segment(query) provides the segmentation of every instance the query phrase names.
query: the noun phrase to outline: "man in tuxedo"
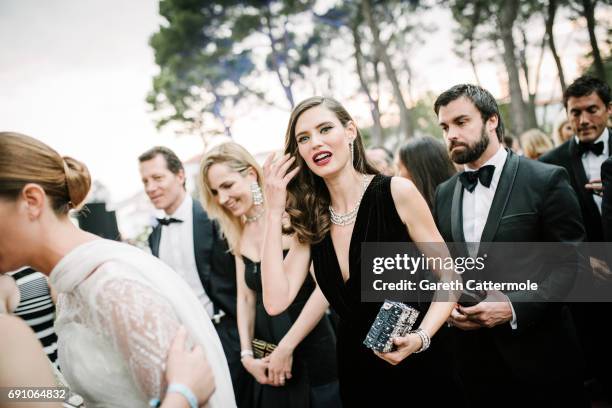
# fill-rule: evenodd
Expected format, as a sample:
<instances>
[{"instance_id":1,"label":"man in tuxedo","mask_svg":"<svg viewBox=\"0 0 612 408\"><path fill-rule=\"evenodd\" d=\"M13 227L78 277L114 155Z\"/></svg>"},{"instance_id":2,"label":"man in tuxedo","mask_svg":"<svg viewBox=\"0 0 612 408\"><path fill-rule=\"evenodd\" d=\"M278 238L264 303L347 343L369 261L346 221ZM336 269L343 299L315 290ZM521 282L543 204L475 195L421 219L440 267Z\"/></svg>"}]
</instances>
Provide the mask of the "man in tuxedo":
<instances>
[{"instance_id":1,"label":"man in tuxedo","mask_svg":"<svg viewBox=\"0 0 612 408\"><path fill-rule=\"evenodd\" d=\"M577 194L586 231L586 242L604 242L604 235L602 217L602 165L612 151L612 132L606 125L612 112L611 93L610 87L604 81L588 76L584 76L575 80L565 91L563 98L569 121L574 132L575 136L540 158L543 162L562 166L567 170L573 188ZM612 349L609 345L607 330L600 323L609 320L612 315L612 303L572 304L571 307L578 332L587 360L590 376L594 376L600 384L593 391L598 389L608 390L608 397L612 402ZM602 248L587 248L592 271L593 284L601 288L604 281L612 279L611 265L606 262L609 258L606 249Z\"/></svg>"},{"instance_id":2,"label":"man in tuxedo","mask_svg":"<svg viewBox=\"0 0 612 408\"><path fill-rule=\"evenodd\" d=\"M149 243L152 253L170 266L186 281L201 302L204 312L209 315L214 324L224 349L232 377L237 402L241 407L248 396L245 392L249 378L240 361L240 346L236 318L236 286L234 257L227 251L227 244L218 231L218 226L208 218L199 201L193 200L185 188L185 172L181 161L172 150L159 146L154 147L142 154L139 158L141 177L146 193L155 207L165 212L165 218L160 218L149 237Z\"/></svg>"},{"instance_id":3,"label":"man in tuxedo","mask_svg":"<svg viewBox=\"0 0 612 408\"><path fill-rule=\"evenodd\" d=\"M571 289L578 267L578 254L561 254L553 265L536 250L531 255L512 260L498 259L494 268L488 267L480 278L484 280L511 281L519 275L522 282L528 279L539 283L538 290L509 292L487 291L485 300L473 305L457 305L449 318L459 379L469 407L529 406L580 407L586 405L580 377L581 360L569 312L562 303L544 303L543 299L562 299ZM567 174L563 169L523 158L502 146L504 130L497 104L491 94L480 86L458 85L440 94L434 106L452 160L466 169L440 185L436 193L434 216L440 232L447 242L478 242L480 257L490 242L580 242L584 235L577 199L569 184Z\"/></svg>"}]
</instances>

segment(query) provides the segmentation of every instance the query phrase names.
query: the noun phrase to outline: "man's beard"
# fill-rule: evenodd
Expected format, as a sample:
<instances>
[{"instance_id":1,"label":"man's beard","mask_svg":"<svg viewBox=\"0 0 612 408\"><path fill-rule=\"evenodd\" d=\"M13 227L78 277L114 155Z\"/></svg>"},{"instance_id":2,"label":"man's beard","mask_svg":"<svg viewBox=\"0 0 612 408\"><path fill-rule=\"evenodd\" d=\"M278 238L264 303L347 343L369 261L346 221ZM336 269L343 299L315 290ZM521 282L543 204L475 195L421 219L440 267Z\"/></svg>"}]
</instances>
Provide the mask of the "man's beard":
<instances>
[{"instance_id":1,"label":"man's beard","mask_svg":"<svg viewBox=\"0 0 612 408\"><path fill-rule=\"evenodd\" d=\"M452 161L458 164L464 164L472 162L478 159L484 152L487 148L489 144L489 137L487 133L484 125L483 125L480 138L477 142L472 145L467 145L463 143L452 143L449 147L449 151ZM463 146L466 148L459 152L453 152L452 149L457 146Z\"/></svg>"}]
</instances>

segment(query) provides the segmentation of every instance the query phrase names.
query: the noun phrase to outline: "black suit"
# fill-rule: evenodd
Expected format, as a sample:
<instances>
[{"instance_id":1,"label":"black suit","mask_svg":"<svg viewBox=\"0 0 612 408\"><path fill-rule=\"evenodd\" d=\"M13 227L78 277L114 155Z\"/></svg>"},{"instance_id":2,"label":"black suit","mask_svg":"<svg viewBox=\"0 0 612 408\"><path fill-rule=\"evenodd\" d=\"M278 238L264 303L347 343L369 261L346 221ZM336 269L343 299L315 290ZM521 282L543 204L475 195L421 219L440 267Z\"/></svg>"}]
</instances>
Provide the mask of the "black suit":
<instances>
[{"instance_id":1,"label":"black suit","mask_svg":"<svg viewBox=\"0 0 612 408\"><path fill-rule=\"evenodd\" d=\"M601 216L593 197L593 193L584 187L588 182L579 152L574 137L570 139L558 147L547 153L539 158L541 162L557 165L565 168L569 175L571 184L578 196L579 201L586 232L586 241L591 242L599 242L604 241L603 234ZM612 129L608 129L609 133L608 145L609 147L609 152L612 152Z\"/></svg>"},{"instance_id":2,"label":"black suit","mask_svg":"<svg viewBox=\"0 0 612 408\"><path fill-rule=\"evenodd\" d=\"M237 327L236 311L237 293L235 273L235 261L233 255L229 253L227 243L220 235L217 224L211 221L197 200L193 200L193 232L194 254L199 277L206 293L212 301L215 315L221 311L226 315L217 322L213 319L227 359L231 374L237 403L239 407L249 406L251 377L244 369L240 360L240 342ZM163 226L159 223L153 230L149 237L149 244L153 255L159 257L159 247Z\"/></svg>"},{"instance_id":3,"label":"black suit","mask_svg":"<svg viewBox=\"0 0 612 408\"><path fill-rule=\"evenodd\" d=\"M459 377L470 407L493 406L579 406L583 403L582 384L577 374L581 369L581 358L569 312L563 304L535 302L549 296L562 296L570 290L578 269L578 257L569 255L566 261L555 265L554 272L543 278L542 273L550 267L542 257L534 252L534 256L516 259L512 263L512 270L503 270L503 263L494 268L487 268L487 273L501 269L497 278L517 275L540 282L539 290L534 292L520 291L506 294L512 303L516 316L518 328L514 331L508 322L489 329L483 328L471 331L452 328ZM576 197L568 182L566 173L563 169L528 160L509 151L502 171L481 238L480 253L486 250L488 242L579 242L585 237ZM436 194L434 213L439 230L446 242L464 242L462 212L463 194L468 194L460 182L458 173L438 187ZM495 276L486 275L485 279L497 280Z\"/></svg>"},{"instance_id":4,"label":"black suit","mask_svg":"<svg viewBox=\"0 0 612 408\"><path fill-rule=\"evenodd\" d=\"M611 393L608 397L612 398L612 374L609 369L612 364L612 351L608 344L607 329L603 331L601 323L610 319L612 312L612 303L573 303L571 307L580 340L587 360L589 377L594 375L605 388L609 388ZM574 138L572 138L565 143L544 155L539 160L564 167L569 173L572 186L577 193L587 236L585 241L592 242L605 242L602 217L593 198L593 193L584 187L588 182L582 160ZM610 261L609 253L600 246L596 248L587 248L587 255ZM609 152L612 152L612 129L608 129L609 135L608 142Z\"/></svg>"},{"instance_id":5,"label":"black suit","mask_svg":"<svg viewBox=\"0 0 612 408\"><path fill-rule=\"evenodd\" d=\"M612 242L612 157L609 157L603 164L601 168L601 175L603 186L602 215L603 232L605 241ZM612 262L608 263L612 265ZM609 262L610 258L608 258Z\"/></svg>"}]
</instances>

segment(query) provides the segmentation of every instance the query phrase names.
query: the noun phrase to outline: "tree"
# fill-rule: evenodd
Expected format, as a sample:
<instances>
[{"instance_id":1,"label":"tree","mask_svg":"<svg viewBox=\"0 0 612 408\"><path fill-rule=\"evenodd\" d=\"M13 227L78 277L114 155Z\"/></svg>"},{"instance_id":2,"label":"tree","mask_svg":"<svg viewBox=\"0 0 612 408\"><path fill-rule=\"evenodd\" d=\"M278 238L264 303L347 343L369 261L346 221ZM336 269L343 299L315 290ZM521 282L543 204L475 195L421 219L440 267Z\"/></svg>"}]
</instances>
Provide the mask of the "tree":
<instances>
[{"instance_id":1,"label":"tree","mask_svg":"<svg viewBox=\"0 0 612 408\"><path fill-rule=\"evenodd\" d=\"M307 13L314 0L253 0L249 1L229 0L214 1L202 0L160 0L160 14L165 20L150 40L160 72L154 79L152 90L146 99L158 116L157 126L161 127L176 121L188 132L205 134L218 132L219 126L225 134L230 135L232 121L227 112L234 112L239 104L254 98L270 105L292 108L295 104L294 88L296 81L303 79L305 70L313 63L313 56L309 51L318 40L317 35L298 34L296 28L300 17ZM260 79L270 73L274 75L288 103L280 104L268 100L270 91Z\"/></svg>"},{"instance_id":2,"label":"tree","mask_svg":"<svg viewBox=\"0 0 612 408\"><path fill-rule=\"evenodd\" d=\"M370 108L373 124L370 130L370 143L374 145L382 145L384 137L381 121L381 113L379 101L380 88L379 59L376 53L368 52L368 47L364 48L365 39L363 31L364 21L359 1L347 1L329 9L325 13L320 15L313 13L319 31L324 39L321 44L329 45L333 37L338 37L339 32L347 31L350 36L354 50L353 55L355 67L361 90L367 98Z\"/></svg>"},{"instance_id":3,"label":"tree","mask_svg":"<svg viewBox=\"0 0 612 408\"><path fill-rule=\"evenodd\" d=\"M581 0L580 4L582 7L582 14L585 18L587 23L587 27L589 35L589 39L592 51L594 70L597 77L603 81L606 80L605 70L603 60L599 48L595 32L595 27L596 23L595 16L595 9L597 4L597 0Z\"/></svg>"},{"instance_id":4,"label":"tree","mask_svg":"<svg viewBox=\"0 0 612 408\"><path fill-rule=\"evenodd\" d=\"M512 130L516 133L521 133L529 128L537 126L535 112L535 100L537 89L539 67L536 69L536 80L534 84L531 79L529 65L526 57L528 44L525 33L527 31L526 26L541 7L541 2L534 0L527 1L507 0L451 0L450 5L453 16L459 25L455 32L457 37L455 41L460 44L468 44L468 52L463 54L467 54L475 71L476 67L472 55L477 47L484 44L488 45L490 49L499 50L498 56L503 62L507 75L510 98L510 114ZM516 41L517 34L521 34L521 41ZM522 84L521 75L527 88ZM540 61L536 66L541 66Z\"/></svg>"},{"instance_id":5,"label":"tree","mask_svg":"<svg viewBox=\"0 0 612 408\"><path fill-rule=\"evenodd\" d=\"M413 130L409 111L402 92L396 71L393 66L391 59L381 38L380 31L376 17L374 8L372 7L371 0L361 0L361 8L364 19L371 33L373 41L373 45L377 56L380 60L385 68L386 75L391 84L396 104L398 105L400 113L400 128L405 138L413 137Z\"/></svg>"},{"instance_id":6,"label":"tree","mask_svg":"<svg viewBox=\"0 0 612 408\"><path fill-rule=\"evenodd\" d=\"M203 137L211 133L217 133L219 124L226 135L231 136L231 124L224 112L234 106L249 92L241 82L254 68L249 50L234 53L232 40L221 30L226 17L226 10L202 1L161 0L160 5L160 13L166 21L150 40L160 72L153 79L153 88L147 97L147 101L158 115L156 123L158 128L177 121L185 132L198 133Z\"/></svg>"},{"instance_id":7,"label":"tree","mask_svg":"<svg viewBox=\"0 0 612 408\"><path fill-rule=\"evenodd\" d=\"M557 51L553 32L555 16L559 5L559 0L549 0L547 5L546 12L545 22L546 36L548 41L549 47L557 68L562 93L564 93L567 87L564 73L560 58Z\"/></svg>"}]
</instances>

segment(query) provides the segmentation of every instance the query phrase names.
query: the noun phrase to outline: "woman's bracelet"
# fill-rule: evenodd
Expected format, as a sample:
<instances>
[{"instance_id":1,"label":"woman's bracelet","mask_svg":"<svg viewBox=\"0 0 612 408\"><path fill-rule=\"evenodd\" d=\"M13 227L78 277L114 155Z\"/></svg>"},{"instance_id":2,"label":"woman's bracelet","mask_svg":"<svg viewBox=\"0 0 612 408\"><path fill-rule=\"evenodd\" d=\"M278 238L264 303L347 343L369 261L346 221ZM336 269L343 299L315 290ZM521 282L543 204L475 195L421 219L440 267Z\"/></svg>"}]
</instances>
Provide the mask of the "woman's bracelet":
<instances>
[{"instance_id":1,"label":"woman's bracelet","mask_svg":"<svg viewBox=\"0 0 612 408\"><path fill-rule=\"evenodd\" d=\"M194 394L189 387L183 384L177 383L171 383L167 389L166 394L173 392L181 394L188 402L191 408L198 408L198 403L197 399ZM161 406L161 402L158 398L154 398L149 401L149 407L153 408L157 408Z\"/></svg>"},{"instance_id":2,"label":"woman's bracelet","mask_svg":"<svg viewBox=\"0 0 612 408\"><path fill-rule=\"evenodd\" d=\"M415 351L415 353L419 353L424 351L428 349L429 348L431 343L431 339L430 337L424 329L420 328L417 329L411 332L412 333L417 334L420 338L422 342L422 346L419 350Z\"/></svg>"},{"instance_id":3,"label":"woman's bracelet","mask_svg":"<svg viewBox=\"0 0 612 408\"><path fill-rule=\"evenodd\" d=\"M183 384L177 383L173 383L168 386L167 393L175 392L181 394L188 402L191 408L198 408L198 403L197 399L194 394L189 387Z\"/></svg>"},{"instance_id":4,"label":"woman's bracelet","mask_svg":"<svg viewBox=\"0 0 612 408\"><path fill-rule=\"evenodd\" d=\"M242 359L247 356L253 357L254 356L253 351L249 349L244 349L246 350L241 350L240 356L241 358Z\"/></svg>"}]
</instances>

